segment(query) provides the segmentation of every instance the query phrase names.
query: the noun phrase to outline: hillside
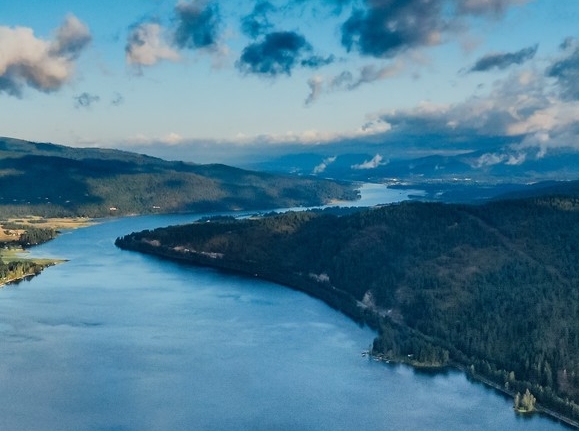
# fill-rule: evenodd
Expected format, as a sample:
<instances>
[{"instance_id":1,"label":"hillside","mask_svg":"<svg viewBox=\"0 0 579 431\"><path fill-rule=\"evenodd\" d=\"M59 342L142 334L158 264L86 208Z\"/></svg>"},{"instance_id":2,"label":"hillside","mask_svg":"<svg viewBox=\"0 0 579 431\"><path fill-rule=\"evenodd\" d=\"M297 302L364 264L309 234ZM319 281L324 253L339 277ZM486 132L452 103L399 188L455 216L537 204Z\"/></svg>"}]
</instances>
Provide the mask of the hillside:
<instances>
[{"instance_id":1,"label":"hillside","mask_svg":"<svg viewBox=\"0 0 579 431\"><path fill-rule=\"evenodd\" d=\"M575 197L544 197L494 202L479 206L412 202L371 209L341 216L322 211L291 213L249 220L218 220L135 233L116 240L119 247L260 276L308 292L347 314L380 330L380 335L374 343L374 353L389 359L408 361L418 365L455 364L509 391L531 391L541 404L575 419L579 418L579 210L579 199Z\"/></svg>"},{"instance_id":2,"label":"hillside","mask_svg":"<svg viewBox=\"0 0 579 431\"><path fill-rule=\"evenodd\" d=\"M0 216L34 215L51 217L72 216L85 216L94 217L140 213L251 209L319 205L335 199L355 199L357 195L352 186L324 180L259 173L221 165L198 165L180 162L173 162L128 152L106 149L76 148L44 143L35 143L7 138L0 138Z\"/></svg>"}]
</instances>

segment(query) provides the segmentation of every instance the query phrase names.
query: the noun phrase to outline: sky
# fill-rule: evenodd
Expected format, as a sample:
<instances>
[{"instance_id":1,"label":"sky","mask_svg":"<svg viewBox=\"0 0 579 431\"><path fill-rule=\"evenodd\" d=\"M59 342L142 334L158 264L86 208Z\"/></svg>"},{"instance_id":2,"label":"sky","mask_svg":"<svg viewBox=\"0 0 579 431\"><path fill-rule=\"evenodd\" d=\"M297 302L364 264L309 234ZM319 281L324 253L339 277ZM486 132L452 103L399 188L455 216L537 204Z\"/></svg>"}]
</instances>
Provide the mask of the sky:
<instances>
[{"instance_id":1,"label":"sky","mask_svg":"<svg viewBox=\"0 0 579 431\"><path fill-rule=\"evenodd\" d=\"M357 145L374 146L378 161L406 146L429 154L489 149L486 163L522 163L531 151L536 158L555 150L579 151L579 0L191 0L90 0L0 1L0 136L81 147L116 148L200 163L221 162L233 164L245 157L263 157L285 151L325 151L330 157L342 147L351 152ZM505 147L504 155L496 152L497 141Z\"/></svg>"}]
</instances>

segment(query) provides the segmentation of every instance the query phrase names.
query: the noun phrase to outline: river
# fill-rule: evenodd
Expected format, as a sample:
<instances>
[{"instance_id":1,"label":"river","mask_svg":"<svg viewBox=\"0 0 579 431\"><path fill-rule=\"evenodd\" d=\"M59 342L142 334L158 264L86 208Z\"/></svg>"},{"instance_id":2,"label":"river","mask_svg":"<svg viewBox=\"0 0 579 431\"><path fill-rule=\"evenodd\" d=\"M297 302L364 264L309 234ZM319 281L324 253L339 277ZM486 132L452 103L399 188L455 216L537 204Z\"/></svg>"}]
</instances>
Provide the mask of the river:
<instances>
[{"instance_id":1,"label":"river","mask_svg":"<svg viewBox=\"0 0 579 431\"><path fill-rule=\"evenodd\" d=\"M33 250L34 256L66 258L69 262L46 269L39 277L0 289L0 431L18 431L297 430L433 430L458 431L523 430L560 431L568 428L543 416L523 417L514 414L511 400L455 371L433 374L421 373L407 366L378 363L361 356L375 337L371 330L359 326L314 298L271 283L172 262L115 248L114 239L132 231L187 222L204 215L200 215L149 216L114 219L86 228L66 232L58 238ZM367 200L380 189L372 188L365 190ZM399 192L388 191L394 200L401 199Z\"/></svg>"}]
</instances>

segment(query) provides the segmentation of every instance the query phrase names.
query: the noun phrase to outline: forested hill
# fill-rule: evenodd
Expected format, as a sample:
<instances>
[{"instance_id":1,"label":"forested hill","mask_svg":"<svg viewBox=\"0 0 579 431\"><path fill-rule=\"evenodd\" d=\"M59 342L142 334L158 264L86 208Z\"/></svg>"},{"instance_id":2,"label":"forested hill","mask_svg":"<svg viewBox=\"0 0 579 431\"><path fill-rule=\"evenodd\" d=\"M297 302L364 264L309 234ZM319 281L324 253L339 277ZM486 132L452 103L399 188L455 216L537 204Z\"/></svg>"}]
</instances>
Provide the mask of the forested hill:
<instances>
[{"instance_id":1,"label":"forested hill","mask_svg":"<svg viewBox=\"0 0 579 431\"><path fill-rule=\"evenodd\" d=\"M352 186L318 179L273 175L248 171L222 165L201 165L179 162L172 162L133 153L107 149L85 148L74 148L51 144L30 142L7 138L0 138L0 216L38 215L47 217L62 216L87 216L92 217L141 213L250 209L319 205L335 199L355 199L357 195Z\"/></svg>"},{"instance_id":2,"label":"forested hill","mask_svg":"<svg viewBox=\"0 0 579 431\"><path fill-rule=\"evenodd\" d=\"M320 298L354 318L380 329L380 337L374 342L374 352L393 359L408 358L418 364L444 364L450 361L509 390L523 392L528 388L540 403L572 417L579 418L579 382L579 198L558 196L493 202L478 206L409 202L339 216L323 211L295 212L247 220L217 220L135 233L116 240L119 247L257 275L300 289Z\"/></svg>"}]
</instances>

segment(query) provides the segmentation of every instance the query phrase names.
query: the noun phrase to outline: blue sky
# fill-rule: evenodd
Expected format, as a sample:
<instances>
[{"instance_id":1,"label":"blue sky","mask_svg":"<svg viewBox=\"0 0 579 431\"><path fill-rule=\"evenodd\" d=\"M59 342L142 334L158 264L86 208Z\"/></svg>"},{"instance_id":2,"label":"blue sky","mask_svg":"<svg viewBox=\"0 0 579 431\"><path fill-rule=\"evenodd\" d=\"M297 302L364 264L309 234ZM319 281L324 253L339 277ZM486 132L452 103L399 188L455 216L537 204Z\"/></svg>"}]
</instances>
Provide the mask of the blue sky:
<instances>
[{"instance_id":1,"label":"blue sky","mask_svg":"<svg viewBox=\"0 0 579 431\"><path fill-rule=\"evenodd\" d=\"M65 145L122 148L170 158L202 162L233 162L244 154L255 157L288 148L328 148L328 156L342 143L366 142L386 157L395 138L414 136L427 153L483 149L490 138L504 139L509 154L489 153L486 163L521 163L530 151L539 156L555 149L579 150L579 2L575 0L307 0L281 1L211 0L124 0L80 1L0 0L0 110L2 117L0 135ZM434 134L448 145L429 144L427 137Z\"/></svg>"}]
</instances>

